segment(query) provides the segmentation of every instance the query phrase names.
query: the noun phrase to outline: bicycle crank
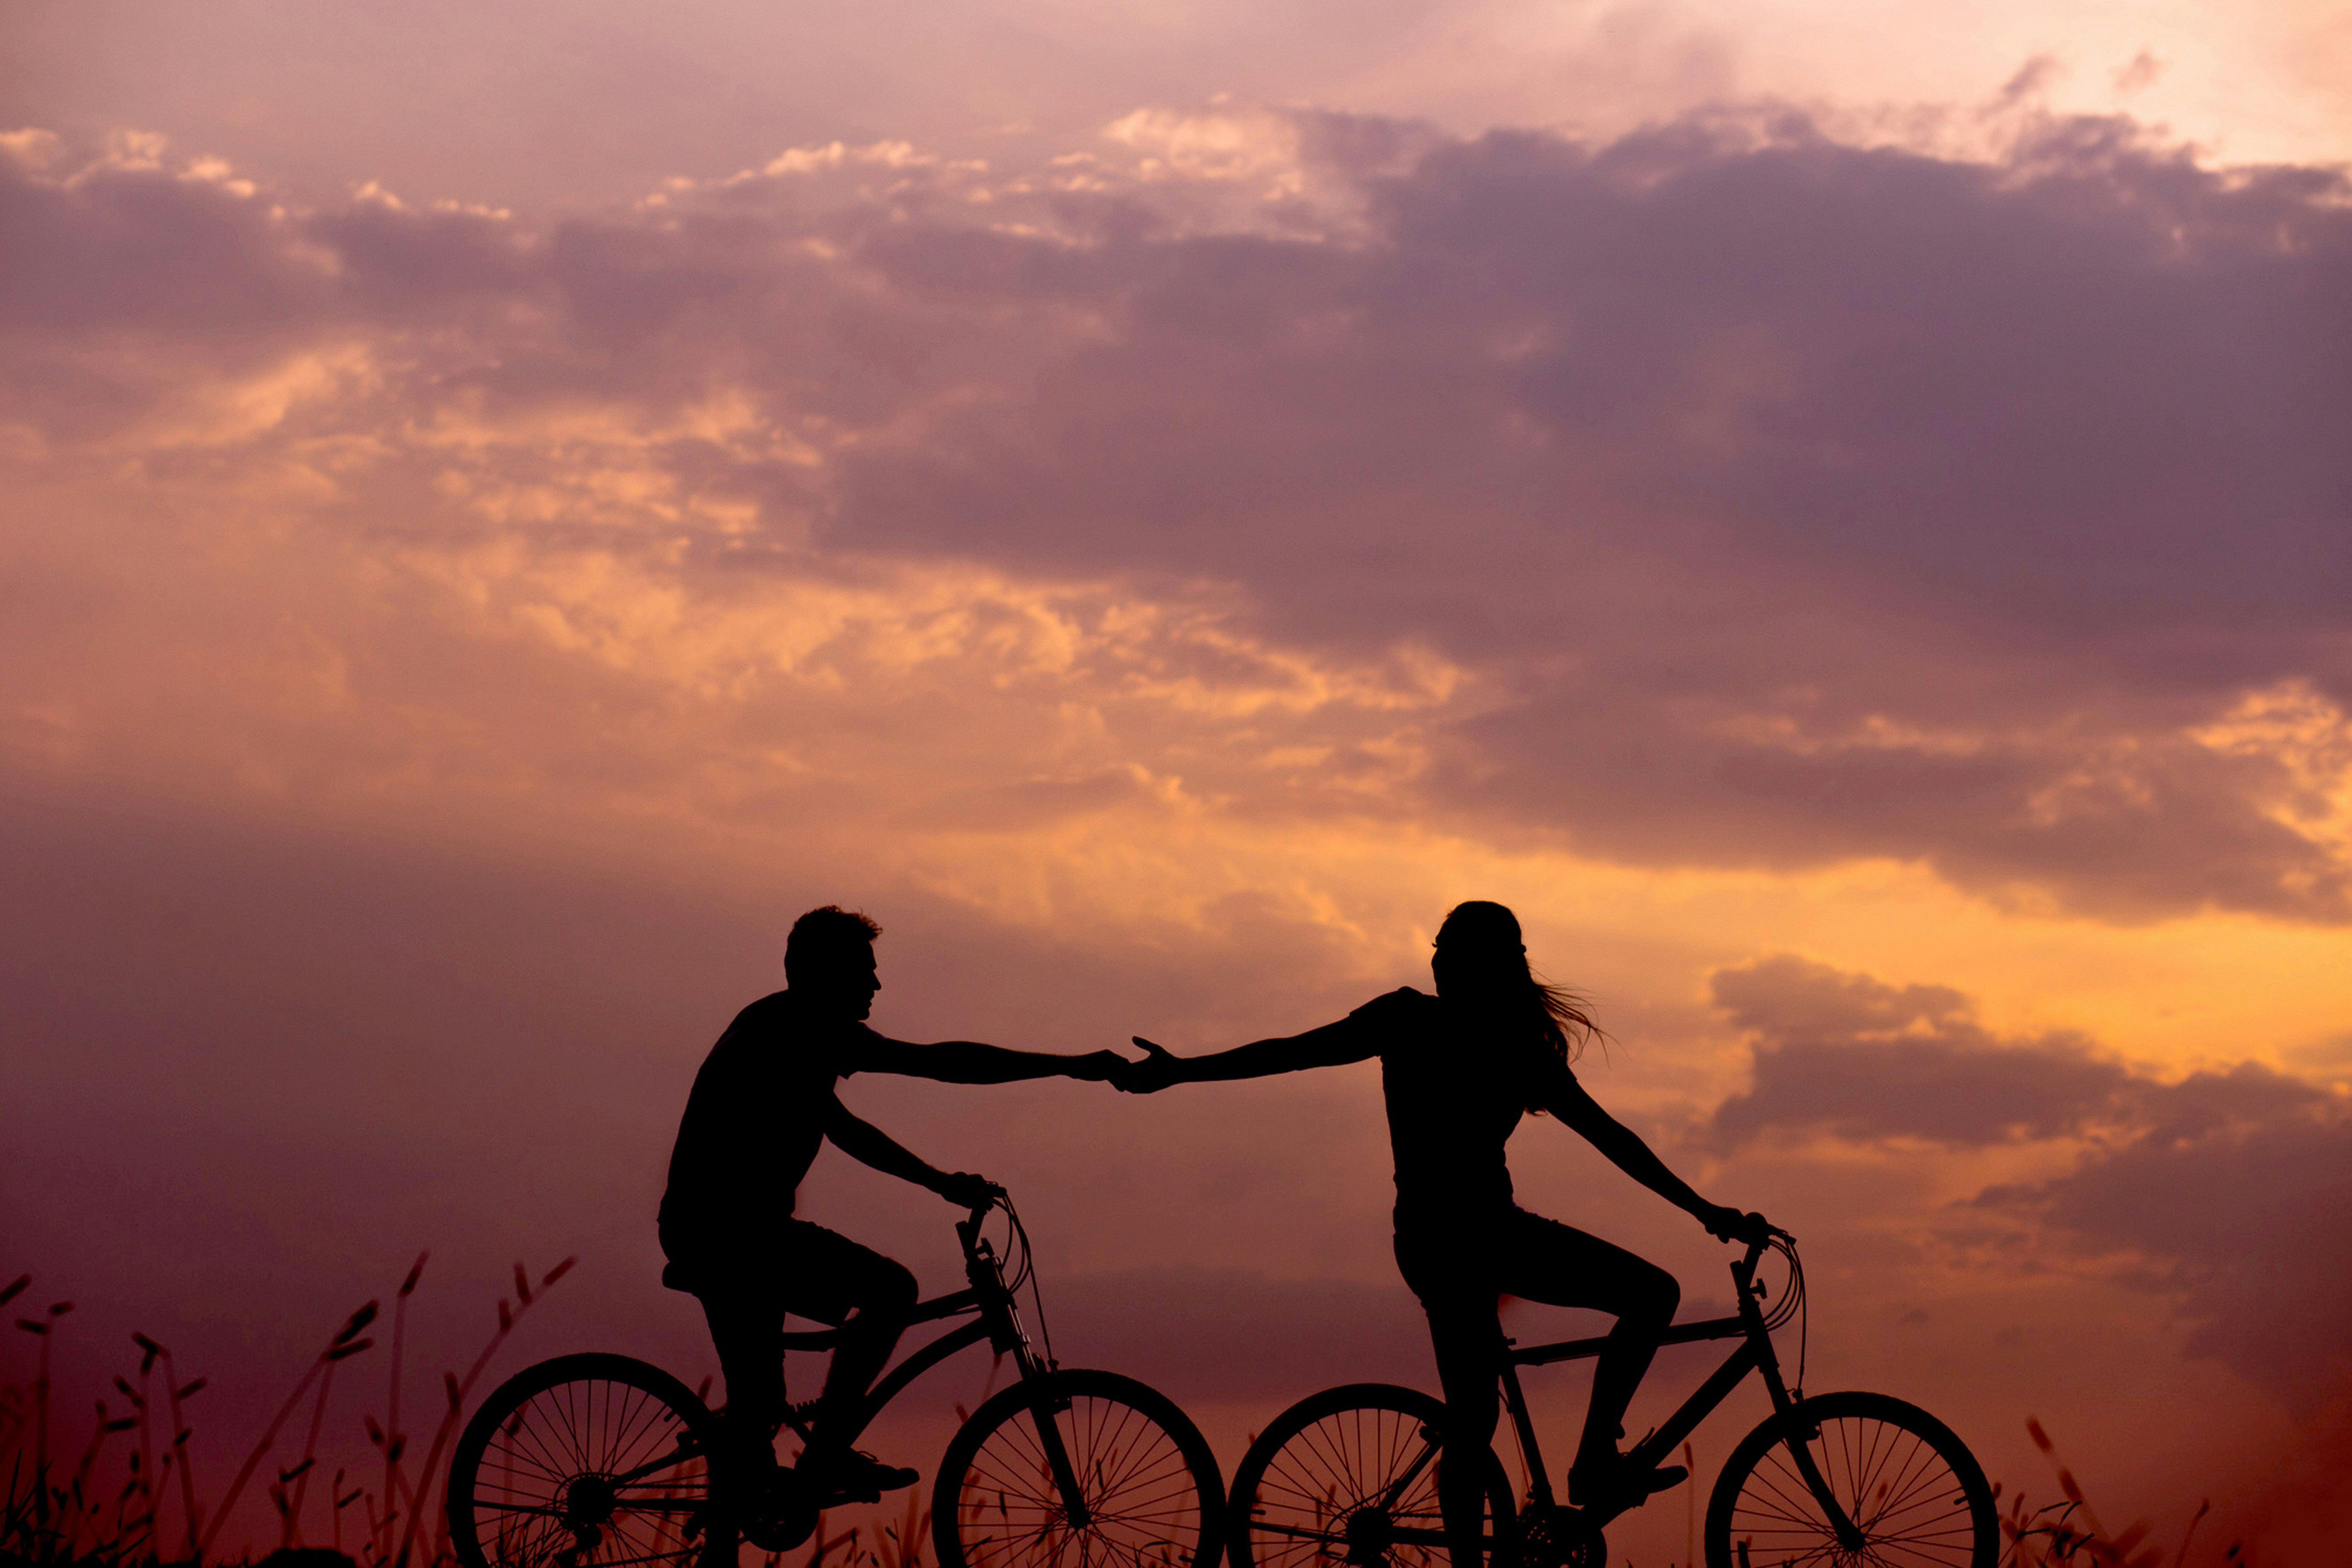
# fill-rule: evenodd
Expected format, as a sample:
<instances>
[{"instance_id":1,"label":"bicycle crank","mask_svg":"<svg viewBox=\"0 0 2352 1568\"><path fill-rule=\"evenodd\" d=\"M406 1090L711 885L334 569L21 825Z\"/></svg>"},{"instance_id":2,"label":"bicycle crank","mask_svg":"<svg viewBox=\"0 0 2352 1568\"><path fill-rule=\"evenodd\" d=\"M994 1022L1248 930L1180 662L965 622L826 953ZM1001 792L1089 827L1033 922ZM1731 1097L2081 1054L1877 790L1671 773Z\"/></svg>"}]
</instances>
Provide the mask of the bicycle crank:
<instances>
[{"instance_id":1,"label":"bicycle crank","mask_svg":"<svg viewBox=\"0 0 2352 1568\"><path fill-rule=\"evenodd\" d=\"M1547 1509L1532 1509L1521 1515L1517 1568L1607 1568L1607 1548L1601 1530L1578 1510L1556 1506Z\"/></svg>"}]
</instances>

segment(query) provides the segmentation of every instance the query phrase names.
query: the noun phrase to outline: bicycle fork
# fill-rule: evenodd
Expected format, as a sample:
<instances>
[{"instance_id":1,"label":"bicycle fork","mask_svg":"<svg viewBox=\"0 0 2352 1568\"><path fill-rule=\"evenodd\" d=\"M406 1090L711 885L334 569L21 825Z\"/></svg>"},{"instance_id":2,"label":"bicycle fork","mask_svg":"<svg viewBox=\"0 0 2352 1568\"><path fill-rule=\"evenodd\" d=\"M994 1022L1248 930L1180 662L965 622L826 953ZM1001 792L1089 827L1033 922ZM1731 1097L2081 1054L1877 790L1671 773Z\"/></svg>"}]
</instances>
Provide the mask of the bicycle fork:
<instances>
[{"instance_id":1,"label":"bicycle fork","mask_svg":"<svg viewBox=\"0 0 2352 1568\"><path fill-rule=\"evenodd\" d=\"M982 1285L981 1271L984 1269L996 1289L982 1292L984 1316L988 1319L996 1350L1014 1355L1018 1377L1030 1393L1029 1410L1050 1477L1061 1499L1066 1526L1073 1531L1087 1529L1094 1521L1056 1418L1072 1405L1053 1387L1055 1367L1041 1361L1031 1346L991 1249L983 1240L971 1244L974 1256L972 1270L976 1289Z\"/></svg>"},{"instance_id":2,"label":"bicycle fork","mask_svg":"<svg viewBox=\"0 0 2352 1568\"><path fill-rule=\"evenodd\" d=\"M1061 1497L1066 1527L1074 1531L1087 1529L1092 1522L1092 1515L1056 1417L1072 1407L1068 1399L1056 1396L1051 1386L1052 1373L1036 1369L1027 1379L1033 1390L1030 1411L1051 1478Z\"/></svg>"},{"instance_id":3,"label":"bicycle fork","mask_svg":"<svg viewBox=\"0 0 2352 1568\"><path fill-rule=\"evenodd\" d=\"M1818 1425L1809 1428L1795 1417L1795 1403L1782 1378L1779 1363L1753 1299L1742 1290L1741 1316L1750 1320L1750 1350L1763 1375L1776 1415L1782 1426L1782 1440L1800 1476L1830 1524L1840 1546L1847 1552L1858 1552L1867 1543L1862 1531L1840 1505L1811 1453L1810 1443L1819 1433Z\"/></svg>"}]
</instances>

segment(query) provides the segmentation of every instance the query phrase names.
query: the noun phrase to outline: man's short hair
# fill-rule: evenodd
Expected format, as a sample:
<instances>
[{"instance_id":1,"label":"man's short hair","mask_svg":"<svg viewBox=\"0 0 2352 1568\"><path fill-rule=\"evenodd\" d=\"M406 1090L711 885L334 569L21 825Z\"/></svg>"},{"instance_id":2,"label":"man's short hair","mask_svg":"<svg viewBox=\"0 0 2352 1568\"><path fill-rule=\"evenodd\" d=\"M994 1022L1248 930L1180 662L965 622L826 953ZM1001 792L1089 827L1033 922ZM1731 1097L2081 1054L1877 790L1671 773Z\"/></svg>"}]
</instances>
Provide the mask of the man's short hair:
<instances>
[{"instance_id":1,"label":"man's short hair","mask_svg":"<svg viewBox=\"0 0 2352 1568\"><path fill-rule=\"evenodd\" d=\"M788 982L797 973L815 974L843 958L862 954L882 931L878 924L861 913L829 905L807 911L795 921L788 937L783 961Z\"/></svg>"}]
</instances>

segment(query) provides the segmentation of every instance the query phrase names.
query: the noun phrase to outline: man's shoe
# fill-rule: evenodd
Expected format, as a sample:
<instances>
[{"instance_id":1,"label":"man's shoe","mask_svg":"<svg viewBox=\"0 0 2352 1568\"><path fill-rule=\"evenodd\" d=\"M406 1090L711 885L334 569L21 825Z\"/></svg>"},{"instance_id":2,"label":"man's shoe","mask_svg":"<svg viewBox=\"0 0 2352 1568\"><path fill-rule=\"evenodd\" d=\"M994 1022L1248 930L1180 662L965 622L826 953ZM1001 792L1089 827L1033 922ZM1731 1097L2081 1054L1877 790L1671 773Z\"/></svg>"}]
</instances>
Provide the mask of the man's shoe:
<instances>
[{"instance_id":1,"label":"man's shoe","mask_svg":"<svg viewBox=\"0 0 2352 1568\"><path fill-rule=\"evenodd\" d=\"M1607 1465L1579 1464L1569 1474L1569 1497L1571 1504L1580 1508L1609 1507L1623 1510L1639 1505L1649 1497L1680 1484L1688 1479L1688 1469L1679 1465L1659 1467L1646 1471L1636 1470L1622 1456Z\"/></svg>"},{"instance_id":2,"label":"man's shoe","mask_svg":"<svg viewBox=\"0 0 2352 1568\"><path fill-rule=\"evenodd\" d=\"M841 1450L829 1453L804 1454L800 1467L826 1495L846 1501L877 1501L882 1492L914 1485L920 1478L915 1469L891 1466L863 1451Z\"/></svg>"}]
</instances>

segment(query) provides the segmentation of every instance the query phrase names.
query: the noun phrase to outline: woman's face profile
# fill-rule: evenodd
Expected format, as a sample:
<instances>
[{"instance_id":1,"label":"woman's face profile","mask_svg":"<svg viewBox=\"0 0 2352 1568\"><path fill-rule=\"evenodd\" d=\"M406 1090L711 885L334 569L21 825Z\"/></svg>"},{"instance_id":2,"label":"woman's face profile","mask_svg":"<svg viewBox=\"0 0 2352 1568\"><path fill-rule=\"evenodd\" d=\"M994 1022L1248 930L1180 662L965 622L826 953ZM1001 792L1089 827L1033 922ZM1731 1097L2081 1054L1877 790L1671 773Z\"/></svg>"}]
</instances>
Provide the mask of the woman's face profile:
<instances>
[{"instance_id":1,"label":"woman's face profile","mask_svg":"<svg viewBox=\"0 0 2352 1568\"><path fill-rule=\"evenodd\" d=\"M1481 952L1475 943L1456 940L1450 942L1442 941L1433 949L1432 970L1437 994L1442 999L1470 1000L1493 990L1499 970L1493 954Z\"/></svg>"}]
</instances>

